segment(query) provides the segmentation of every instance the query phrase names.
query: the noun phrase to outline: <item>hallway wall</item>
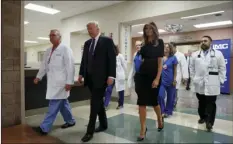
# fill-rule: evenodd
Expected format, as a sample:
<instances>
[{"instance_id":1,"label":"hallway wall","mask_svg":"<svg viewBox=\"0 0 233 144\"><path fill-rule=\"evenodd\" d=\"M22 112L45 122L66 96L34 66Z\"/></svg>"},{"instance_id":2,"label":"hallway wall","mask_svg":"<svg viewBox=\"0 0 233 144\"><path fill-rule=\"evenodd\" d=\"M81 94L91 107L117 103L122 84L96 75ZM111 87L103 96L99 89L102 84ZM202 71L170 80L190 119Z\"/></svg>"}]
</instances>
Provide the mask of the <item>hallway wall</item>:
<instances>
[{"instance_id":1,"label":"hallway wall","mask_svg":"<svg viewBox=\"0 0 233 144\"><path fill-rule=\"evenodd\" d=\"M21 82L20 80L21 76L20 69L20 65L21 57L20 59L21 37L21 1L2 1L2 38L2 55L1 60L2 68L1 73L2 71L2 85L1 90L2 104L1 102L2 113L1 117L2 121L2 127L6 127L22 123L21 122Z\"/></svg>"}]
</instances>

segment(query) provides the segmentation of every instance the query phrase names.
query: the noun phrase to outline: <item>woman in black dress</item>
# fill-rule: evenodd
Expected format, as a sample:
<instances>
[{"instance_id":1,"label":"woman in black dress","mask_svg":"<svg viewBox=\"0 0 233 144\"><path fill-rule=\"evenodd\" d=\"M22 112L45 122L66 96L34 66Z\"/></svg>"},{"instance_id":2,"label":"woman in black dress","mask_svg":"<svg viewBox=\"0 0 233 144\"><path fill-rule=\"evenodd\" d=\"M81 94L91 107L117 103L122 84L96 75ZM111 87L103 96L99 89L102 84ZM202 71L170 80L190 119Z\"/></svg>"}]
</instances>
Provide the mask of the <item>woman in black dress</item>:
<instances>
[{"instance_id":1,"label":"woman in black dress","mask_svg":"<svg viewBox=\"0 0 233 144\"><path fill-rule=\"evenodd\" d=\"M160 80L162 69L162 59L164 55L164 43L162 39L159 39L159 33L156 25L153 22L149 24L144 25L143 32L144 43L141 48L140 53L142 57L142 63L140 67L139 73L136 73L135 78L135 89L138 96L137 104L139 105L139 110L140 122L141 126L140 135L137 139L137 141L143 141L146 134L147 129L145 121L146 121L146 106L153 106L155 112L157 116L158 126L158 131L162 130L164 126L163 119L158 101L159 88L161 79Z\"/></svg>"}]
</instances>

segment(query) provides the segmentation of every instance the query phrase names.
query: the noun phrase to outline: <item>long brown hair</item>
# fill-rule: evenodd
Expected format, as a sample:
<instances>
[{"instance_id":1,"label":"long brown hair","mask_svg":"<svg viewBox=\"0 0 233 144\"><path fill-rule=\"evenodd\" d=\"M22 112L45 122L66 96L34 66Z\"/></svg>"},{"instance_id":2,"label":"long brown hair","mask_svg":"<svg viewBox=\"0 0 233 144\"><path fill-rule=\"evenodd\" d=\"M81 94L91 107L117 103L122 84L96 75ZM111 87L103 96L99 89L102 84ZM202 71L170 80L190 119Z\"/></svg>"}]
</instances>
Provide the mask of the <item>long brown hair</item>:
<instances>
[{"instance_id":1,"label":"long brown hair","mask_svg":"<svg viewBox=\"0 0 233 144\"><path fill-rule=\"evenodd\" d=\"M173 49L173 45L171 43L167 43L166 45L165 43L165 47L167 44L170 52L169 53L169 57L173 56L174 54Z\"/></svg>"},{"instance_id":2,"label":"long brown hair","mask_svg":"<svg viewBox=\"0 0 233 144\"><path fill-rule=\"evenodd\" d=\"M152 44L154 45L158 45L159 34L158 29L155 23L153 22L148 23L150 24L145 24L143 30L143 32L144 44L148 44L149 43L148 39L148 35L147 37L145 30L146 30L146 26L147 28L148 26L152 28L154 38L153 39Z\"/></svg>"}]
</instances>

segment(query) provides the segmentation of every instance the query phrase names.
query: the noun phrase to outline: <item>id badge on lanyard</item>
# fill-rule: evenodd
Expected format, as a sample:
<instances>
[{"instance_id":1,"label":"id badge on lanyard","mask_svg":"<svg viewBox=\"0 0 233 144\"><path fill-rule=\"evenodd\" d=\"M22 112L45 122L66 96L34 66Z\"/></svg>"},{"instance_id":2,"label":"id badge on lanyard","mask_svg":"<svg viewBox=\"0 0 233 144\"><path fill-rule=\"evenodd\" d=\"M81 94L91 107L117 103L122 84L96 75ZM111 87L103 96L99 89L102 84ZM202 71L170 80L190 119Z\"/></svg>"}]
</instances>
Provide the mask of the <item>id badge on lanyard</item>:
<instances>
[{"instance_id":1,"label":"id badge on lanyard","mask_svg":"<svg viewBox=\"0 0 233 144\"><path fill-rule=\"evenodd\" d=\"M48 65L50 63L51 57L55 49L53 48L51 51L50 56L48 61Z\"/></svg>"}]
</instances>

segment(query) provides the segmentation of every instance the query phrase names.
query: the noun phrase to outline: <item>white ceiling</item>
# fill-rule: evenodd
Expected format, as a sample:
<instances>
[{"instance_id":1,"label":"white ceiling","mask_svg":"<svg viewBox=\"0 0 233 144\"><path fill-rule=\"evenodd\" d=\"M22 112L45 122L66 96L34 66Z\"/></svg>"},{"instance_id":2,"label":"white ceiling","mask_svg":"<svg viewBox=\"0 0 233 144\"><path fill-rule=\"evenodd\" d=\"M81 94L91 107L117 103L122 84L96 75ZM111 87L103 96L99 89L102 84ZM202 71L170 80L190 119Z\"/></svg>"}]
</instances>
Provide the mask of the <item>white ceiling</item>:
<instances>
[{"instance_id":1,"label":"white ceiling","mask_svg":"<svg viewBox=\"0 0 233 144\"><path fill-rule=\"evenodd\" d=\"M124 1L34 1L30 3L32 3L51 7L51 3L54 6L52 7L61 11L61 12L57 14L53 15L46 14L38 12L31 11L25 9L25 20L30 22L25 27L25 40L37 41L41 44L48 43L48 41L38 40L37 37L48 37L49 32L51 29L58 28L58 30L61 26L60 20L64 18L70 17L78 14L83 13L101 8L115 4ZM182 12L177 14L173 14L159 17L140 20L129 23L130 25L148 23L146 22L154 21L159 29L164 29L165 24L182 24L183 28L182 32L202 30L204 29L197 29L192 25L196 24L207 23L211 22L227 20L233 20L233 10L232 6L233 2L229 4L223 5L217 5L213 7L192 10L187 12ZM226 11L221 16L217 17L213 15L198 17L194 19L188 19L182 20L181 17L206 13L218 11L222 11L222 10ZM135 27L132 27L132 37L142 36L137 33L143 30L143 25ZM222 26L206 28L205 29L211 29L215 28L230 27L228 26ZM25 44L26 47L34 45L39 45L37 44ZM25 5L31 2L29 1L25 1ZM86 34L86 31L81 32Z\"/></svg>"},{"instance_id":2,"label":"white ceiling","mask_svg":"<svg viewBox=\"0 0 233 144\"><path fill-rule=\"evenodd\" d=\"M51 15L25 9L24 14L24 20L29 22L29 24L25 25L24 28L24 39L26 40L33 41L37 41L40 43L36 44L31 44L25 43L25 47L41 44L48 43L48 41L44 40L38 40L37 37L48 37L49 33L50 30L53 29L57 28L57 29L61 28L61 24L60 20L69 17L83 13L90 11L91 11L105 7L119 3L125 1L24 1L25 5L29 3L37 4L42 6L51 7L58 10L62 11L54 15Z\"/></svg>"},{"instance_id":3,"label":"white ceiling","mask_svg":"<svg viewBox=\"0 0 233 144\"><path fill-rule=\"evenodd\" d=\"M158 29L162 29L165 30L165 25L168 24L182 24L183 26L183 28L181 32L185 32L196 31L200 30L213 29L227 27L232 27L233 25L220 26L205 28L195 28L193 25L213 22L231 20L233 23L233 6L232 8L233 2L229 2L228 4L218 5L214 6L190 11L184 12L178 13L180 14L174 14L163 16L156 18L150 18L133 22L127 24L133 25L140 24L144 24L153 21L155 22L158 28ZM195 15L203 14L212 12L216 12L219 11L224 11L221 16L209 15L198 17L191 19L181 19L181 17L185 17ZM145 25L140 25L138 26L132 27L132 31L131 36L134 37L142 36L142 34L137 33L143 31L143 26ZM163 34L167 34L170 32L166 32L164 33L160 33Z\"/></svg>"}]
</instances>

